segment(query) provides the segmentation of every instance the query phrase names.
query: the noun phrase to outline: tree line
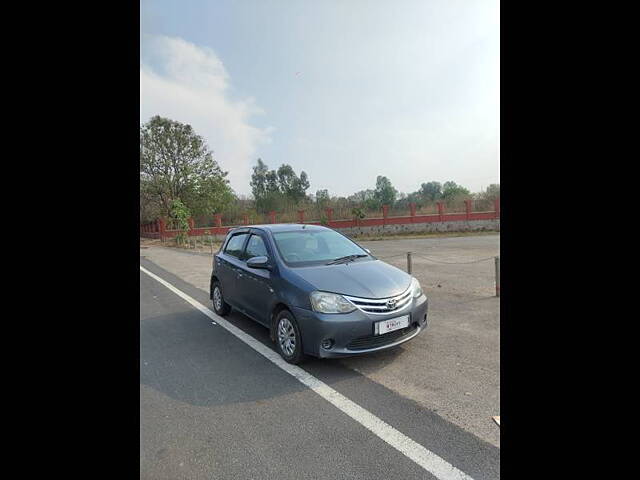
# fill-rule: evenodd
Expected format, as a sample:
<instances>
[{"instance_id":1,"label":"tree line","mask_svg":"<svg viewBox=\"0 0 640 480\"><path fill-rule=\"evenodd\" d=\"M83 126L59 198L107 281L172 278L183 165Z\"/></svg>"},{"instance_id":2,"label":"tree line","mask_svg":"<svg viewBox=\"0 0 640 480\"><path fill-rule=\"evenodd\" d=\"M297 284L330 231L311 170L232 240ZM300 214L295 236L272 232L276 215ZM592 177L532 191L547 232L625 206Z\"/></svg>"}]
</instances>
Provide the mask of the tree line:
<instances>
[{"instance_id":1,"label":"tree line","mask_svg":"<svg viewBox=\"0 0 640 480\"><path fill-rule=\"evenodd\" d=\"M166 118L155 116L140 127L140 218L143 223L153 221L160 217L171 219L183 218L187 215L205 218L221 212L228 222L238 222L243 214L248 214L254 222L270 211L293 213L300 208L310 212L313 218L320 218L327 207L346 210L355 216L363 216L368 212L379 211L384 204L396 209L408 209L410 203L415 203L419 207L427 206L442 201L449 205L470 198L489 203L500 195L499 184L492 184L481 192L471 193L467 188L452 181L443 182L431 181L422 183L418 190L408 193L399 192L387 176L377 176L375 187L359 191L349 196L332 196L327 189L316 190L315 194L306 192L310 187L308 175L303 171L298 175L290 165L284 164L273 170L259 157L252 171L250 183L253 199L237 196L229 184L227 177L228 172L222 170L203 138L196 133L191 126Z\"/></svg>"}]
</instances>

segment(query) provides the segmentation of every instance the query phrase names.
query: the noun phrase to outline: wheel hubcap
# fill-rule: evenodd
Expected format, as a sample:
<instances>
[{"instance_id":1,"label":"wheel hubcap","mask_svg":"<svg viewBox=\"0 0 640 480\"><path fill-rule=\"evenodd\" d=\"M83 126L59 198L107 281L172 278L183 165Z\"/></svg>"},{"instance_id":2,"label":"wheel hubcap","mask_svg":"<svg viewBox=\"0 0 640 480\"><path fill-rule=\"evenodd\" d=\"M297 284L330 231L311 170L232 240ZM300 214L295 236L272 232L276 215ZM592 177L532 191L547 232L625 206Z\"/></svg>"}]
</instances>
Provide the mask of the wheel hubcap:
<instances>
[{"instance_id":1,"label":"wheel hubcap","mask_svg":"<svg viewBox=\"0 0 640 480\"><path fill-rule=\"evenodd\" d=\"M294 328L290 321L286 318L282 318L279 323L278 328L278 338L279 344L282 350L287 356L291 356L294 352L296 347L296 337Z\"/></svg>"},{"instance_id":2,"label":"wheel hubcap","mask_svg":"<svg viewBox=\"0 0 640 480\"><path fill-rule=\"evenodd\" d=\"M216 310L221 310L222 306L222 296L219 288L215 287L213 294L214 304Z\"/></svg>"}]
</instances>

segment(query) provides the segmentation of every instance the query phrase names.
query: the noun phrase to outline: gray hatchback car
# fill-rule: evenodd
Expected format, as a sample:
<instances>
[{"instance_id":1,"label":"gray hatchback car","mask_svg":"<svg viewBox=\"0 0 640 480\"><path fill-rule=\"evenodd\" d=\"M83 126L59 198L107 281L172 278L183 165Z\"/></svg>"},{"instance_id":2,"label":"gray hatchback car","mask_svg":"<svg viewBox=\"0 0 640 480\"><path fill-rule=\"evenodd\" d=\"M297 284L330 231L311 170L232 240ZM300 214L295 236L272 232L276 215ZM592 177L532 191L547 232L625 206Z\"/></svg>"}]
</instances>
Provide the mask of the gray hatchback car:
<instances>
[{"instance_id":1,"label":"gray hatchback car","mask_svg":"<svg viewBox=\"0 0 640 480\"><path fill-rule=\"evenodd\" d=\"M270 329L271 337L282 357L289 363L299 363L306 354L322 358L362 354L394 347L413 338L426 329L428 301L417 279L397 268L375 258L370 252L336 231L322 226L291 224L270 224L231 229L214 258L210 287L210 294L215 312L220 315L227 315L232 307Z\"/></svg>"}]
</instances>

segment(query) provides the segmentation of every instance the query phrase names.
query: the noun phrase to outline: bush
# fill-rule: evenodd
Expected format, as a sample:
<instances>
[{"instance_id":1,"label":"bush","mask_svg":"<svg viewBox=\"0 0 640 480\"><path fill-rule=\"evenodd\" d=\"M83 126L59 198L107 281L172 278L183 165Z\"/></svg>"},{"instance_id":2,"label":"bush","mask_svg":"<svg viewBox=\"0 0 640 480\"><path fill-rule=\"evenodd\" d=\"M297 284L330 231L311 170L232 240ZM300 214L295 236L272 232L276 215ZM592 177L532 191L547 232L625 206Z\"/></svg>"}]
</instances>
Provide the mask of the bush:
<instances>
[{"instance_id":1,"label":"bush","mask_svg":"<svg viewBox=\"0 0 640 480\"><path fill-rule=\"evenodd\" d=\"M360 208L356 207L352 209L352 213L354 217L355 218L360 219L364 219L366 216L365 212Z\"/></svg>"},{"instance_id":2,"label":"bush","mask_svg":"<svg viewBox=\"0 0 640 480\"><path fill-rule=\"evenodd\" d=\"M187 238L187 233L189 229L189 224L188 219L192 216L189 210L178 198L172 202L171 214L173 219L177 220L176 221L179 232L175 237L178 244L181 244L185 242Z\"/></svg>"}]
</instances>

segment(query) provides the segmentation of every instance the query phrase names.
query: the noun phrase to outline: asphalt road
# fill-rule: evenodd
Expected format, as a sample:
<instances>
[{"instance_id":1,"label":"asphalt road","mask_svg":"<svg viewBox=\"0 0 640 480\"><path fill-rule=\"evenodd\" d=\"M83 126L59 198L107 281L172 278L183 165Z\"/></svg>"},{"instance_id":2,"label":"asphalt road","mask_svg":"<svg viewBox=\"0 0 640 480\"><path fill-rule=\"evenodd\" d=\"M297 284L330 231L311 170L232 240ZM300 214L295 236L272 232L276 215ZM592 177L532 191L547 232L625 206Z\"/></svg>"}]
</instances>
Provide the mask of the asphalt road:
<instances>
[{"instance_id":1,"label":"asphalt road","mask_svg":"<svg viewBox=\"0 0 640 480\"><path fill-rule=\"evenodd\" d=\"M494 282L494 265L492 260L475 263L459 263L498 255L500 251L500 235L479 235L477 236L401 239L361 242L381 259L402 269L406 269L406 251L414 252L413 275L419 279L430 300L429 313L429 327L425 333L397 348L366 355L333 360L326 362L340 364L395 392L402 397L410 399L495 446L500 447L500 429L491 418L500 415L500 299L495 297ZM196 254L191 251L148 245L139 254L204 292L208 292L212 265L211 254Z\"/></svg>"},{"instance_id":2,"label":"asphalt road","mask_svg":"<svg viewBox=\"0 0 640 480\"><path fill-rule=\"evenodd\" d=\"M307 478L364 479L427 479L436 478L416 463L244 343L156 280L140 272L140 452L141 478L157 479L202 478L231 479L303 479ZM306 371L474 479L499 479L500 450L417 403L394 392L338 362L312 362L302 365ZM140 264L205 306L211 305L207 293L141 257ZM233 313L225 319L272 349L267 330L240 314Z\"/></svg>"}]
</instances>

